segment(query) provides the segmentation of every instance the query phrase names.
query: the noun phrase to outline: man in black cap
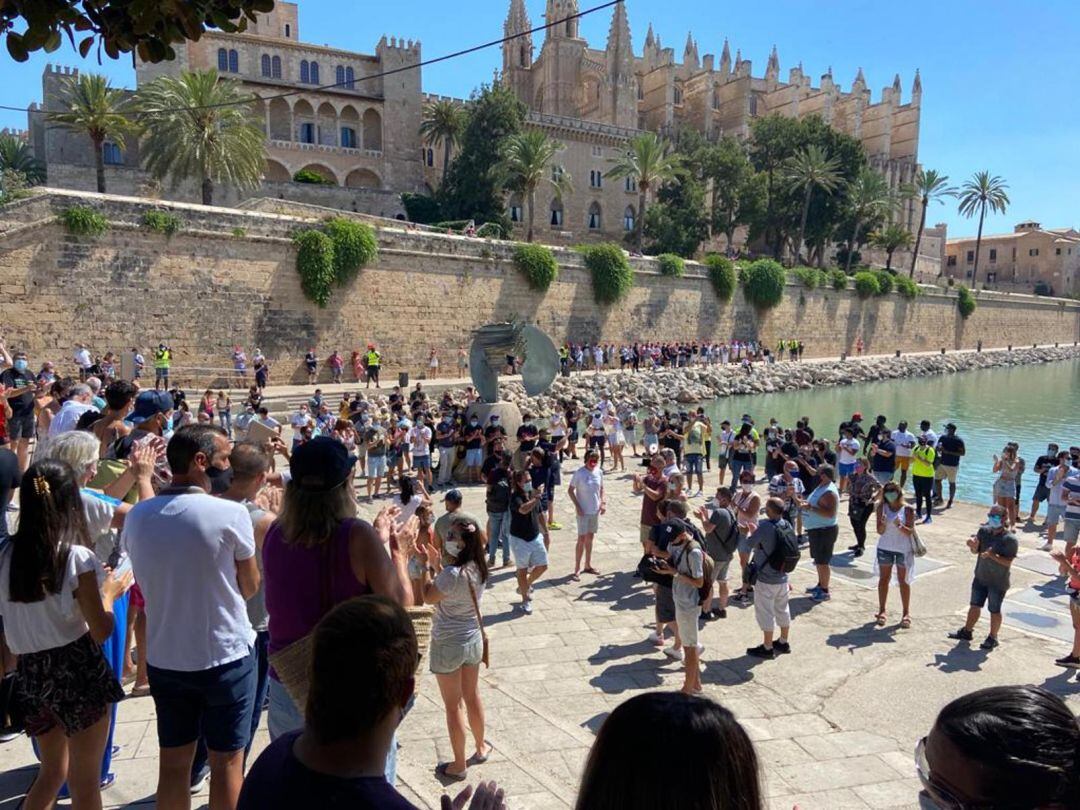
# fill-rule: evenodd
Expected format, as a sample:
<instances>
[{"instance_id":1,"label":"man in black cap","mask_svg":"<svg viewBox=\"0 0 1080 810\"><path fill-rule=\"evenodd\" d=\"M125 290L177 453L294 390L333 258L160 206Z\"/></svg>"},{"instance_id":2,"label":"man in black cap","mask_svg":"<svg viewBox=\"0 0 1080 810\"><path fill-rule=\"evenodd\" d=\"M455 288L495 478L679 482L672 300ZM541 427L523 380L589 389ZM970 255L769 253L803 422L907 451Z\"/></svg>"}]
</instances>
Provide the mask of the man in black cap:
<instances>
[{"instance_id":1,"label":"man in black cap","mask_svg":"<svg viewBox=\"0 0 1080 810\"><path fill-rule=\"evenodd\" d=\"M464 518L480 526L484 525L473 516L461 509L463 498L460 490L455 488L447 491L444 497L445 512L436 519L433 527L441 548L445 546L451 524L456 518Z\"/></svg>"}]
</instances>

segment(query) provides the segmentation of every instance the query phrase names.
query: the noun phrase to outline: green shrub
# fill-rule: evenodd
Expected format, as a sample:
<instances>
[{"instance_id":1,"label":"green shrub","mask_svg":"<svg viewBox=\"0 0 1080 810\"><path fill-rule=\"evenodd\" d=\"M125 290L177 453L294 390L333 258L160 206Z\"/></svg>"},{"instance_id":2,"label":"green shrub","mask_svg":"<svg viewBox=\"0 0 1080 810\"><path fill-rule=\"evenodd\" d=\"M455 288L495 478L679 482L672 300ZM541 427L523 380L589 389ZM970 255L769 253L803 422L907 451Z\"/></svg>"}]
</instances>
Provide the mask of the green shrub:
<instances>
[{"instance_id":1,"label":"green shrub","mask_svg":"<svg viewBox=\"0 0 1080 810\"><path fill-rule=\"evenodd\" d=\"M477 228L475 236L482 238L503 239L503 231L500 225L495 222L486 222Z\"/></svg>"},{"instance_id":2,"label":"green shrub","mask_svg":"<svg viewBox=\"0 0 1080 810\"><path fill-rule=\"evenodd\" d=\"M161 233L167 236L171 236L180 230L182 226L182 221L177 215L167 212L151 210L145 212L142 218L142 225L148 229Z\"/></svg>"},{"instance_id":3,"label":"green shrub","mask_svg":"<svg viewBox=\"0 0 1080 810\"><path fill-rule=\"evenodd\" d=\"M737 282L735 266L730 259L719 254L712 253L706 256L704 262L708 270L709 277L717 297L723 302L728 302L732 298Z\"/></svg>"},{"instance_id":4,"label":"green shrub","mask_svg":"<svg viewBox=\"0 0 1080 810\"><path fill-rule=\"evenodd\" d=\"M876 295L880 295L880 287L878 278L873 272L865 271L855 273L854 280L854 284L857 295L861 298L865 299Z\"/></svg>"},{"instance_id":5,"label":"green shrub","mask_svg":"<svg viewBox=\"0 0 1080 810\"><path fill-rule=\"evenodd\" d=\"M246 236L246 229L239 227L234 227L231 232L233 236L238 238L242 238Z\"/></svg>"},{"instance_id":6,"label":"green shrub","mask_svg":"<svg viewBox=\"0 0 1080 810\"><path fill-rule=\"evenodd\" d=\"M910 278L906 276L897 276L894 280L897 291L901 296L908 300L913 300L919 296L922 292L918 284Z\"/></svg>"},{"instance_id":7,"label":"green shrub","mask_svg":"<svg viewBox=\"0 0 1080 810\"><path fill-rule=\"evenodd\" d=\"M771 259L758 259L744 269L741 274L741 279L744 296L749 303L759 310L767 310L779 304L782 299L786 280L784 269L779 263Z\"/></svg>"},{"instance_id":8,"label":"green shrub","mask_svg":"<svg viewBox=\"0 0 1080 810\"><path fill-rule=\"evenodd\" d=\"M434 198L423 194L404 192L401 196L402 203L409 221L420 224L429 224L439 221L442 215L440 203Z\"/></svg>"},{"instance_id":9,"label":"green shrub","mask_svg":"<svg viewBox=\"0 0 1080 810\"><path fill-rule=\"evenodd\" d=\"M966 319L970 317L976 309L977 305L976 301L970 290L963 284L956 285L957 295L957 305L961 318Z\"/></svg>"},{"instance_id":10,"label":"green shrub","mask_svg":"<svg viewBox=\"0 0 1080 810\"><path fill-rule=\"evenodd\" d=\"M894 275L888 271L884 270L874 270L873 273L878 283L879 290L877 294L882 296L886 295L892 291L894 287Z\"/></svg>"},{"instance_id":11,"label":"green shrub","mask_svg":"<svg viewBox=\"0 0 1080 810\"><path fill-rule=\"evenodd\" d=\"M306 297L322 308L329 302L336 274L334 243L330 236L320 230L308 229L299 232L293 237L297 248L296 268L301 280L302 289Z\"/></svg>"},{"instance_id":12,"label":"green shrub","mask_svg":"<svg viewBox=\"0 0 1080 810\"><path fill-rule=\"evenodd\" d=\"M624 251L615 243L604 243L593 245L581 246L577 249L583 256L586 267L590 270L595 300L601 304L612 304L618 302L628 294L634 283L633 273Z\"/></svg>"},{"instance_id":13,"label":"green shrub","mask_svg":"<svg viewBox=\"0 0 1080 810\"><path fill-rule=\"evenodd\" d=\"M848 278L842 269L833 269L827 273L831 287L835 290L840 291L847 289Z\"/></svg>"},{"instance_id":14,"label":"green shrub","mask_svg":"<svg viewBox=\"0 0 1080 810\"><path fill-rule=\"evenodd\" d=\"M321 185L336 185L334 182L311 170L307 169L301 169L294 174L292 178L294 182Z\"/></svg>"},{"instance_id":15,"label":"green shrub","mask_svg":"<svg viewBox=\"0 0 1080 810\"><path fill-rule=\"evenodd\" d=\"M101 214L91 208L83 206L73 206L63 210L58 217L70 233L77 235L98 236L105 232L109 226L108 220Z\"/></svg>"},{"instance_id":16,"label":"green shrub","mask_svg":"<svg viewBox=\"0 0 1080 810\"><path fill-rule=\"evenodd\" d=\"M462 231L470 220L454 220L452 221L441 221L433 223L431 227L443 230Z\"/></svg>"},{"instance_id":17,"label":"green shrub","mask_svg":"<svg viewBox=\"0 0 1080 810\"><path fill-rule=\"evenodd\" d=\"M1052 286L1048 284L1043 280L1039 280L1034 286L1033 291L1036 296L1054 296L1054 290Z\"/></svg>"},{"instance_id":18,"label":"green shrub","mask_svg":"<svg viewBox=\"0 0 1080 810\"><path fill-rule=\"evenodd\" d=\"M805 288L812 290L818 287L821 280L819 273L816 269L804 267L800 267L790 271L792 277L802 283Z\"/></svg>"},{"instance_id":19,"label":"green shrub","mask_svg":"<svg viewBox=\"0 0 1080 810\"><path fill-rule=\"evenodd\" d=\"M950 276L947 280L947 286L952 288L955 284L955 279L951 277Z\"/></svg>"},{"instance_id":20,"label":"green shrub","mask_svg":"<svg viewBox=\"0 0 1080 810\"><path fill-rule=\"evenodd\" d=\"M546 291L558 276L559 267L552 251L546 246L528 243L521 243L516 246L512 258L515 266L525 277L530 288L541 292Z\"/></svg>"},{"instance_id":21,"label":"green shrub","mask_svg":"<svg viewBox=\"0 0 1080 810\"><path fill-rule=\"evenodd\" d=\"M679 278L684 275L685 269L685 263L682 257L671 253L664 253L656 257L661 275Z\"/></svg>"},{"instance_id":22,"label":"green shrub","mask_svg":"<svg viewBox=\"0 0 1080 810\"><path fill-rule=\"evenodd\" d=\"M337 284L343 285L355 277L359 270L378 255L378 247L374 232L370 226L350 219L338 217L328 220L324 226L324 231L333 243L334 277Z\"/></svg>"}]
</instances>

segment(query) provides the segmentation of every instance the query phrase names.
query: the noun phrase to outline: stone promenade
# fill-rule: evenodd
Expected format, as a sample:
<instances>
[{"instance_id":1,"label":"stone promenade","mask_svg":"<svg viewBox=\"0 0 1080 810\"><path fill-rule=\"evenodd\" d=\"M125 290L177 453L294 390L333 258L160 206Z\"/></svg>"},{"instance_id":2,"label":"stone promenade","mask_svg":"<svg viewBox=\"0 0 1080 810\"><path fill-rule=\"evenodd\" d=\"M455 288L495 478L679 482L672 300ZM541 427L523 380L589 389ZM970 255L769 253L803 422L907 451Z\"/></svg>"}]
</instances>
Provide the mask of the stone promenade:
<instances>
[{"instance_id":1,"label":"stone promenade","mask_svg":"<svg viewBox=\"0 0 1080 810\"><path fill-rule=\"evenodd\" d=\"M937 711L950 699L980 687L1024 682L1047 686L1080 712L1080 681L1052 663L1066 653L1070 632L1061 589L1035 531L1023 532L999 648L991 653L947 640L946 633L963 622L974 559L963 543L985 514L984 507L960 504L921 530L929 550L913 588L913 627L899 630L899 599L894 588L887 626L875 628L876 596L869 554L855 563L847 552L836 559L832 601L814 605L802 592L816 580L805 564L793 575L793 653L771 662L748 658L744 649L761 642L752 609L730 608L727 619L708 624L702 632L705 693L736 713L757 745L771 807L781 810L917 807L919 786L911 754L917 740L928 732ZM537 586L532 616L520 612L511 570L495 571L483 607L491 639L492 667L482 672L482 691L493 754L489 763L470 769L470 781L493 778L505 787L515 810L573 807L579 776L596 731L614 706L642 691L679 688L682 669L646 642L652 616L652 595L630 574L640 555L637 530L640 500L631 494L627 475L608 475L609 511L602 519L594 562L603 574L571 583L574 538L572 512L564 488L558 494L557 517L567 528L552 533L552 567ZM420 807L437 808L443 790L432 769L450 754L443 713L434 677L424 672L416 705L401 727L400 790ZM138 698L121 703L115 785L103 797L108 808L152 803L158 767L152 699ZM23 738L0 747L0 807L13 807L33 775L30 743ZM466 488L465 509L483 515L482 490ZM838 549L853 542L849 528L843 523ZM207 802L206 789L196 796L195 807ZM985 621L976 631L977 642L985 635ZM376 507L362 506L369 518ZM264 729L256 747L266 744Z\"/></svg>"}]
</instances>

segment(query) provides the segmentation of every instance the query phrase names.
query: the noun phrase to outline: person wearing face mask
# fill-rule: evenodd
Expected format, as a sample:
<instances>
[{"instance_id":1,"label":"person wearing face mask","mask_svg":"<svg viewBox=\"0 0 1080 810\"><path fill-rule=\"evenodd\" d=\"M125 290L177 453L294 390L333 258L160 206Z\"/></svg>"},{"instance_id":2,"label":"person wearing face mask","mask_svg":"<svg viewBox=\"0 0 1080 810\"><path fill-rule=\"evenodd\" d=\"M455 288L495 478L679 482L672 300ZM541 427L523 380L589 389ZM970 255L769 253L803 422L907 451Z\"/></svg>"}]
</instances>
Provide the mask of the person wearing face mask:
<instances>
[{"instance_id":1,"label":"person wearing face mask","mask_svg":"<svg viewBox=\"0 0 1080 810\"><path fill-rule=\"evenodd\" d=\"M464 431L466 475L468 483L478 483L480 479L483 460L484 432L476 414L472 414L469 419Z\"/></svg>"},{"instance_id":2,"label":"person wearing face mask","mask_svg":"<svg viewBox=\"0 0 1080 810\"><path fill-rule=\"evenodd\" d=\"M936 450L926 436L920 435L917 439L917 443L912 452L910 468L915 496L915 518L922 518L922 523L927 524L932 523L932 512L934 473L934 465L936 458ZM925 513L922 511L925 502Z\"/></svg>"},{"instance_id":3,"label":"person wearing face mask","mask_svg":"<svg viewBox=\"0 0 1080 810\"><path fill-rule=\"evenodd\" d=\"M510 523L510 543L515 563L518 592L522 597L522 610L527 616L532 613L532 596L534 583L548 568L548 556L542 533L540 506L542 491L534 490L528 471L516 471L511 474Z\"/></svg>"},{"instance_id":4,"label":"person wearing face mask","mask_svg":"<svg viewBox=\"0 0 1080 810\"><path fill-rule=\"evenodd\" d=\"M903 612L900 627L905 630L911 626L910 609L911 582L914 578L915 557L912 538L915 518L914 510L904 503L903 490L896 482L888 482L883 488L882 499L876 506L876 526L879 537L875 557L875 569L879 576L878 585L879 612L875 615L876 626L883 627L886 622L886 605L894 567L896 567Z\"/></svg>"},{"instance_id":5,"label":"person wearing face mask","mask_svg":"<svg viewBox=\"0 0 1080 810\"><path fill-rule=\"evenodd\" d=\"M481 606L488 577L488 568L485 553L486 538L478 523L470 517L454 517L442 551L430 544L423 548L426 558L423 583L423 602L435 606L429 655L429 669L435 674L444 703L453 759L436 766L436 774L448 780L459 781L466 779L467 766L486 762L491 749L485 738L484 709L478 689L479 670L484 651ZM474 753L466 760L466 717L473 739Z\"/></svg>"},{"instance_id":6,"label":"person wearing face mask","mask_svg":"<svg viewBox=\"0 0 1080 810\"><path fill-rule=\"evenodd\" d=\"M753 589L747 582L746 571L753 548L751 537L757 529L761 504L760 496L753 491L754 475L748 470L743 470L739 477L739 490L733 497L732 506L736 513L739 536L737 548L741 572L741 585L732 596L732 601L742 602L750 600Z\"/></svg>"},{"instance_id":7,"label":"person wearing face mask","mask_svg":"<svg viewBox=\"0 0 1080 810\"><path fill-rule=\"evenodd\" d=\"M1002 622L1002 603L1010 584L1010 572L1011 566L1018 553L1018 539L1004 527L1005 509L999 505L994 505L989 510L986 523L978 529L977 533L967 540L967 545L971 552L977 556L967 620L962 628L948 634L951 639L970 642L983 605L987 605L990 615L990 627L989 634L979 647L984 650L992 650L999 645L998 635Z\"/></svg>"},{"instance_id":8,"label":"person wearing face mask","mask_svg":"<svg viewBox=\"0 0 1080 810\"><path fill-rule=\"evenodd\" d=\"M828 601L831 597L829 589L831 573L830 565L838 535L838 519L839 493L834 482L835 472L831 465L822 465L817 468L817 485L805 500L797 499L802 512L804 528L809 539L810 553L818 574L818 584L808 590L812 600L816 602Z\"/></svg>"},{"instance_id":9,"label":"person wearing face mask","mask_svg":"<svg viewBox=\"0 0 1080 810\"><path fill-rule=\"evenodd\" d=\"M594 538L598 530L599 518L606 510L606 500L604 491L603 474L600 464L600 455L594 450L589 450L585 456L585 465L574 473L568 487L568 495L575 508L577 519L577 542L575 552L575 568L571 579L579 582L581 570L595 576L601 573L592 566L591 557ZM586 565L582 568L582 556Z\"/></svg>"},{"instance_id":10,"label":"person wearing face mask","mask_svg":"<svg viewBox=\"0 0 1080 810\"><path fill-rule=\"evenodd\" d=\"M171 486L132 508L125 518L121 545L129 555L146 603L148 675L156 711L161 764L157 794L159 804L184 807L189 801L190 772L198 738L203 734L208 748L215 793L222 806L235 806L243 776L243 752L249 739L256 675L253 647L256 637L247 614L246 600L256 593L261 579L255 558L254 532L247 509L241 504L210 496L210 468L228 469L230 445L224 430L212 425L194 425L176 432L166 451L173 474ZM193 613L192 604L211 607Z\"/></svg>"},{"instance_id":11,"label":"person wearing face mask","mask_svg":"<svg viewBox=\"0 0 1080 810\"><path fill-rule=\"evenodd\" d=\"M20 471L25 472L29 462L29 440L36 434L35 409L37 391L34 374L30 371L26 352L14 352L12 366L0 373L0 384L5 389L4 396L11 408L11 414L7 419L7 436L18 458Z\"/></svg>"}]
</instances>

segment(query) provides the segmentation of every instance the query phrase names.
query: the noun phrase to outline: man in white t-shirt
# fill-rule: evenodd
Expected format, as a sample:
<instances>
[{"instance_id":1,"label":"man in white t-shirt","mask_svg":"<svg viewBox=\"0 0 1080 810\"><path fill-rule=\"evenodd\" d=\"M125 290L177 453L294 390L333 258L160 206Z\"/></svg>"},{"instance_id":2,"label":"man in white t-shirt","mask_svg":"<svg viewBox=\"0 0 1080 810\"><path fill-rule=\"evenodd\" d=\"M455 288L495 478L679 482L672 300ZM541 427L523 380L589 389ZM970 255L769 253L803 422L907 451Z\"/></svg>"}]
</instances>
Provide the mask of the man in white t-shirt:
<instances>
[{"instance_id":1,"label":"man in white t-shirt","mask_svg":"<svg viewBox=\"0 0 1080 810\"><path fill-rule=\"evenodd\" d=\"M313 420L307 403L301 403L297 411L293 413L289 420L294 432L293 437L294 446L300 440L303 428L313 426Z\"/></svg>"},{"instance_id":2,"label":"man in white t-shirt","mask_svg":"<svg viewBox=\"0 0 1080 810\"><path fill-rule=\"evenodd\" d=\"M93 410L91 403L93 394L89 386L84 383L80 383L72 386L70 398L64 402L60 409L50 423L47 436L52 437L71 430L75 429L81 416L88 411Z\"/></svg>"},{"instance_id":3,"label":"man in white t-shirt","mask_svg":"<svg viewBox=\"0 0 1080 810\"><path fill-rule=\"evenodd\" d=\"M596 576L600 572L591 565L591 556L594 537L598 529L599 516L607 510L603 482L603 473L600 467L600 454L594 450L590 450L585 453L584 466L573 474L568 489L568 495L575 507L577 515L577 531L578 535L575 556L575 569L572 579L579 582L581 570ZM582 568L582 556L586 565Z\"/></svg>"},{"instance_id":4,"label":"man in white t-shirt","mask_svg":"<svg viewBox=\"0 0 1080 810\"><path fill-rule=\"evenodd\" d=\"M77 343L74 353L73 358L80 371L80 379L85 381L93 364L93 360L91 354L84 344Z\"/></svg>"},{"instance_id":5,"label":"man in white t-shirt","mask_svg":"<svg viewBox=\"0 0 1080 810\"><path fill-rule=\"evenodd\" d=\"M839 481L838 488L841 495L845 490L848 482L855 471L855 465L861 449L860 442L854 436L854 431L851 427L847 427L841 431L842 437L838 442L836 446Z\"/></svg>"},{"instance_id":6,"label":"man in white t-shirt","mask_svg":"<svg viewBox=\"0 0 1080 810\"><path fill-rule=\"evenodd\" d=\"M146 604L148 677L157 715L160 763L157 803L165 807L190 807L190 771L200 733L207 745L217 807L235 807L243 779L243 752L249 740L257 673L252 649L256 637L247 614L246 600L257 592L260 581L251 519L244 505L209 496L212 469L229 469L230 442L222 428L204 424L184 427L171 438L166 451L173 483L153 498L138 503L126 516L121 543L129 555Z\"/></svg>"},{"instance_id":7,"label":"man in white t-shirt","mask_svg":"<svg viewBox=\"0 0 1080 810\"><path fill-rule=\"evenodd\" d=\"M425 484L425 488L430 491L432 484L432 477L430 449L432 436L432 430L423 422L418 420L414 427L410 429L407 435L407 441L411 447L412 459L412 468L417 473L417 477Z\"/></svg>"},{"instance_id":8,"label":"man in white t-shirt","mask_svg":"<svg viewBox=\"0 0 1080 810\"><path fill-rule=\"evenodd\" d=\"M895 455L896 469L900 470L900 484L901 490L905 486L912 457L913 449L917 442L916 437L908 429L908 423L901 420L891 435L892 440L895 445Z\"/></svg>"}]
</instances>

